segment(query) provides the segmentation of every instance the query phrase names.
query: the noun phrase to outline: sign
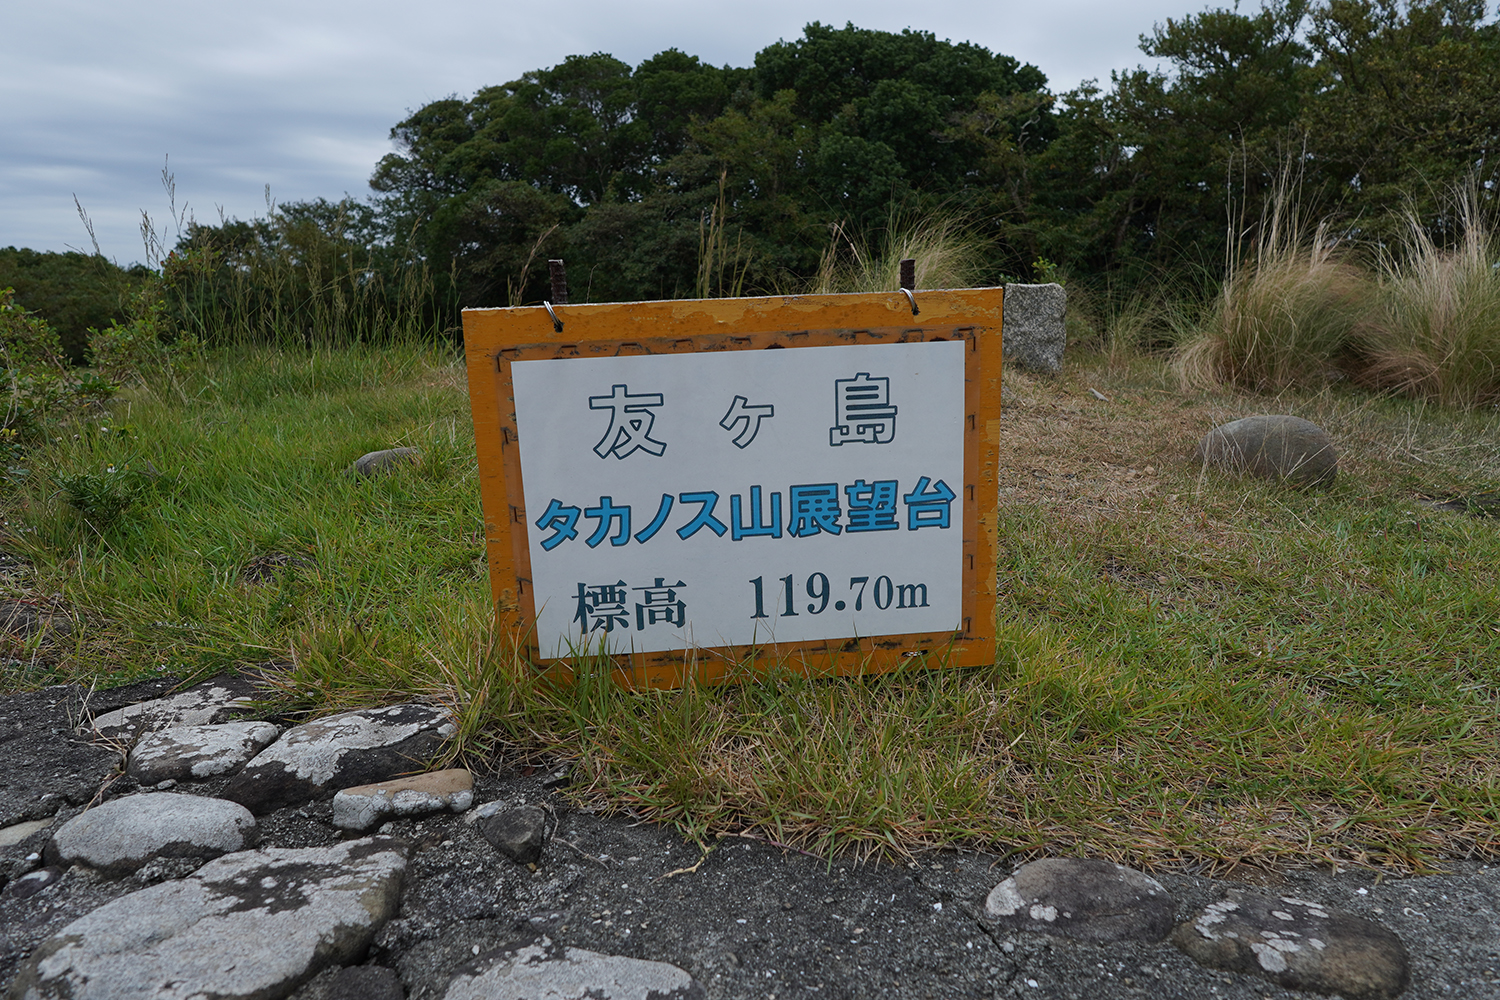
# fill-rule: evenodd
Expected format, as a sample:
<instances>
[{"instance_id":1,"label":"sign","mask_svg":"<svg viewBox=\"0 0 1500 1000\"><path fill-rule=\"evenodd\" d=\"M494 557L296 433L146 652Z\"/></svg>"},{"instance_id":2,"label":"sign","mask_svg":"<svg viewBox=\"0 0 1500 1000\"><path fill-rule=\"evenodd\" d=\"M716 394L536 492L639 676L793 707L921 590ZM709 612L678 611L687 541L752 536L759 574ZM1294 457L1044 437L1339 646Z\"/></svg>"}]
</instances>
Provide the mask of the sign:
<instances>
[{"instance_id":1,"label":"sign","mask_svg":"<svg viewBox=\"0 0 1500 1000\"><path fill-rule=\"evenodd\" d=\"M632 683L677 684L690 673L713 680L747 663L842 673L887 669L924 653L934 665L982 662L994 658L994 427L999 415L1000 289L918 293L919 316L901 294L685 301L553 307L561 332L544 308L467 310L464 325L494 597L502 619L538 665L609 654Z\"/></svg>"}]
</instances>

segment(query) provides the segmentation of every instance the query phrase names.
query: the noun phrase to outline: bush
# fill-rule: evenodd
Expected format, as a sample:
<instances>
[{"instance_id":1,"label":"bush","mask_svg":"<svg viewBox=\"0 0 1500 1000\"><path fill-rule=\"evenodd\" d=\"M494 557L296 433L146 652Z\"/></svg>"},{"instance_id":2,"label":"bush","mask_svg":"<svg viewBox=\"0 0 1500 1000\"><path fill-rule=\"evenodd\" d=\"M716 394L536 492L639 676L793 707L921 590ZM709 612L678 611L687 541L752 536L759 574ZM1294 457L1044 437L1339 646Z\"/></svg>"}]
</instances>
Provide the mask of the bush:
<instances>
[{"instance_id":1,"label":"bush","mask_svg":"<svg viewBox=\"0 0 1500 1000\"><path fill-rule=\"evenodd\" d=\"M59 414L98 404L113 394L115 385L93 372L70 367L57 333L45 320L15 304L12 289L4 288L0 290L0 359L3 363L6 396L5 409L0 425L7 446L19 447L39 434L46 420Z\"/></svg>"}]
</instances>

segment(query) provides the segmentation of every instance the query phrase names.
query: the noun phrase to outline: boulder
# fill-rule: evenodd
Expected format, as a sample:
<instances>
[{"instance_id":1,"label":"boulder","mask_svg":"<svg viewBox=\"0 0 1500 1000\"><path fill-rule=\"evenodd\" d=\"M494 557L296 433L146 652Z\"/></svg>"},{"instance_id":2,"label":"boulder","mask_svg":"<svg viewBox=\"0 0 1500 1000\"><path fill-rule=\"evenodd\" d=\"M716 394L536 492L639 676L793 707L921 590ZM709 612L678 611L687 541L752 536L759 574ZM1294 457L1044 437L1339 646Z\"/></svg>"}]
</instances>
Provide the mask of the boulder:
<instances>
[{"instance_id":1,"label":"boulder","mask_svg":"<svg viewBox=\"0 0 1500 1000\"><path fill-rule=\"evenodd\" d=\"M130 741L147 732L182 726L215 724L230 721L236 713L245 709L258 692L249 680L231 675L222 675L167 697L137 703L98 715L80 728L80 732L91 732L105 738Z\"/></svg>"},{"instance_id":2,"label":"boulder","mask_svg":"<svg viewBox=\"0 0 1500 1000\"><path fill-rule=\"evenodd\" d=\"M1082 859L1044 859L1021 866L1014 875L995 886L985 902L984 917L997 927L1050 934L1099 943L1126 940L1153 942L1161 940L1172 930L1176 903L1161 883L1140 872L1107 861Z\"/></svg>"},{"instance_id":3,"label":"boulder","mask_svg":"<svg viewBox=\"0 0 1500 1000\"><path fill-rule=\"evenodd\" d=\"M283 997L324 968L357 960L397 907L405 865L404 847L389 838L370 838L322 848L247 851L212 860L191 877L145 888L114 900L67 925L40 945L22 966L10 994L17 1000L183 1000L206 997L222 1000Z\"/></svg>"},{"instance_id":4,"label":"boulder","mask_svg":"<svg viewBox=\"0 0 1500 1000\"><path fill-rule=\"evenodd\" d=\"M1380 924L1322 904L1288 896L1266 897L1231 889L1222 901L1211 904L1173 932L1172 943L1199 963L1214 968L1260 976L1288 989L1337 994L1350 1000L1388 1000L1403 992L1411 980L1407 950L1396 934Z\"/></svg>"},{"instance_id":5,"label":"boulder","mask_svg":"<svg viewBox=\"0 0 1500 1000\"><path fill-rule=\"evenodd\" d=\"M670 964L599 953L560 945L541 935L521 940L483 954L453 977L444 996L445 1000L563 1000L700 1000L706 996L704 989L685 971Z\"/></svg>"},{"instance_id":6,"label":"boulder","mask_svg":"<svg viewBox=\"0 0 1500 1000\"><path fill-rule=\"evenodd\" d=\"M382 473L390 472L404 465L421 464L421 453L419 449L408 447L399 447L367 453L356 460L348 471L356 476L367 477Z\"/></svg>"},{"instance_id":7,"label":"boulder","mask_svg":"<svg viewBox=\"0 0 1500 1000\"><path fill-rule=\"evenodd\" d=\"M409 703L379 709L361 710L328 717L290 729L247 764L223 791L224 797L242 804L258 815L284 806L332 796L337 790L391 779L422 768L426 761L437 755L457 728L443 709Z\"/></svg>"},{"instance_id":8,"label":"boulder","mask_svg":"<svg viewBox=\"0 0 1500 1000\"><path fill-rule=\"evenodd\" d=\"M1324 486L1332 484L1337 474L1338 452L1328 434L1311 421L1288 415L1258 415L1230 422L1210 430L1196 447L1192 460L1199 464L1235 474L1246 473L1265 479L1289 481L1299 486Z\"/></svg>"},{"instance_id":9,"label":"boulder","mask_svg":"<svg viewBox=\"0 0 1500 1000\"><path fill-rule=\"evenodd\" d=\"M1033 371L1052 373L1060 371L1063 352L1066 344L1065 314L1067 297L1065 289L1057 284L1009 284L1004 287L1002 330L1002 353L1004 360Z\"/></svg>"},{"instance_id":10,"label":"boulder","mask_svg":"<svg viewBox=\"0 0 1500 1000\"><path fill-rule=\"evenodd\" d=\"M110 801L79 814L57 829L45 851L49 863L81 863L114 874L130 873L158 857L208 859L244 849L253 840L257 823L248 810L238 804L220 799L160 792L131 795Z\"/></svg>"},{"instance_id":11,"label":"boulder","mask_svg":"<svg viewBox=\"0 0 1500 1000\"><path fill-rule=\"evenodd\" d=\"M276 739L280 732L278 726L265 722L232 722L219 725L174 727L146 734L137 743L128 756L127 773L143 785L156 785L166 781L202 779L231 774Z\"/></svg>"},{"instance_id":12,"label":"boulder","mask_svg":"<svg viewBox=\"0 0 1500 1000\"><path fill-rule=\"evenodd\" d=\"M421 775L343 789L336 793L333 799L333 824L341 829L364 831L392 817L423 815L446 810L457 813L466 811L472 803L472 775L466 769L448 769Z\"/></svg>"}]
</instances>

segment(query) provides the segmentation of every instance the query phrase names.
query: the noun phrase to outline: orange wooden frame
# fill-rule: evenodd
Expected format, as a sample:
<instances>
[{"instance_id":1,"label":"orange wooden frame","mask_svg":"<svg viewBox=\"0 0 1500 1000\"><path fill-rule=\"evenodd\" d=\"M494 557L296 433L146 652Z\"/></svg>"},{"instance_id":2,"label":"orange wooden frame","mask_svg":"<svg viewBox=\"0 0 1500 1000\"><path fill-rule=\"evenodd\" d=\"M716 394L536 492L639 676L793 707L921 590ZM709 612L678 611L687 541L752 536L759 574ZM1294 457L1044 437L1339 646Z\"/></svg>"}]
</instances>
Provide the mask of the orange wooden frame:
<instances>
[{"instance_id":1,"label":"orange wooden frame","mask_svg":"<svg viewBox=\"0 0 1500 1000\"><path fill-rule=\"evenodd\" d=\"M994 661L997 556L995 522L1001 383L1003 289L917 291L918 316L904 294L820 295L553 306L564 330L557 332L545 307L464 310L463 323L471 406L474 421L492 593L500 629L520 646L521 655L539 668L571 671L571 664L541 659L533 634L536 611L530 585L530 557L510 363L523 360L600 357L951 340L965 340L965 403L962 631L765 644L753 649L710 648L615 656L616 675L628 685L678 686L690 678L712 682L770 668L839 675L887 671L922 655L929 666L985 665Z\"/></svg>"}]
</instances>

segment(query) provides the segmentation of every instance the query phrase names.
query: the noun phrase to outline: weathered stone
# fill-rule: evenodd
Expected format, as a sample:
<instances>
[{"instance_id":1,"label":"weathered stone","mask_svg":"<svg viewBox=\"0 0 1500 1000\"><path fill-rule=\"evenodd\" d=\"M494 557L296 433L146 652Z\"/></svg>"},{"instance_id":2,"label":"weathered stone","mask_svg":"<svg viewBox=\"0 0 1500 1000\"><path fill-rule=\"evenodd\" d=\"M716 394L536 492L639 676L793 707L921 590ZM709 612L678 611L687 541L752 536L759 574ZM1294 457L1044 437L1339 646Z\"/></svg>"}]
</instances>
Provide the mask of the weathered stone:
<instances>
[{"instance_id":1,"label":"weathered stone","mask_svg":"<svg viewBox=\"0 0 1500 1000\"><path fill-rule=\"evenodd\" d=\"M7 847L19 844L31 836L47 828L53 823L53 819L41 819L16 824L0 829L0 847Z\"/></svg>"},{"instance_id":2,"label":"weathered stone","mask_svg":"<svg viewBox=\"0 0 1500 1000\"><path fill-rule=\"evenodd\" d=\"M51 863L82 863L112 873L132 872L155 857L207 859L246 848L253 839L257 822L247 809L237 803L206 797L154 792L126 796L85 811L61 826L47 846L46 855Z\"/></svg>"},{"instance_id":3,"label":"weathered stone","mask_svg":"<svg viewBox=\"0 0 1500 1000\"><path fill-rule=\"evenodd\" d=\"M210 996L220 1000L283 997L325 967L357 960L398 904L405 863L403 846L389 838L370 838L317 849L274 849L236 853L210 862L191 877L146 888L117 899L68 924L41 945L21 969L10 993L13 1000L184 1000Z\"/></svg>"},{"instance_id":4,"label":"weathered stone","mask_svg":"<svg viewBox=\"0 0 1500 1000\"><path fill-rule=\"evenodd\" d=\"M472 803L472 776L466 769L449 769L421 775L343 789L336 793L333 800L333 824L339 828L360 831L366 830L391 817L422 815L445 810L457 813L466 811Z\"/></svg>"},{"instance_id":5,"label":"weathered stone","mask_svg":"<svg viewBox=\"0 0 1500 1000\"><path fill-rule=\"evenodd\" d=\"M1223 901L1213 903L1174 931L1171 942L1202 965L1264 977L1286 988L1339 995L1352 1000L1382 1000L1398 996L1411 980L1407 950L1396 934L1380 924L1331 907L1293 897L1268 897L1231 890Z\"/></svg>"},{"instance_id":6,"label":"weathered stone","mask_svg":"<svg viewBox=\"0 0 1500 1000\"><path fill-rule=\"evenodd\" d=\"M487 804L476 810L475 822L481 834L502 854L519 864L534 864L540 859L546 840L547 814L539 807L530 805L508 810L497 802Z\"/></svg>"},{"instance_id":7,"label":"weathered stone","mask_svg":"<svg viewBox=\"0 0 1500 1000\"><path fill-rule=\"evenodd\" d=\"M457 729L444 710L419 704L403 704L386 708L356 711L325 718L289 730L246 765L224 790L223 797L239 802L259 814L284 806L331 796L340 789L387 780L417 769L438 753Z\"/></svg>"},{"instance_id":8,"label":"weathered stone","mask_svg":"<svg viewBox=\"0 0 1500 1000\"><path fill-rule=\"evenodd\" d=\"M1065 289L1057 284L1009 284L1004 287L1002 338L1003 359L1034 371L1057 372L1061 370L1061 361L1066 342L1065 314L1067 297Z\"/></svg>"},{"instance_id":9,"label":"weathered stone","mask_svg":"<svg viewBox=\"0 0 1500 1000\"><path fill-rule=\"evenodd\" d=\"M63 869L56 867L44 867L18 877L5 888L5 896L16 899L28 898L58 881L63 876Z\"/></svg>"},{"instance_id":10,"label":"weathered stone","mask_svg":"<svg viewBox=\"0 0 1500 1000\"><path fill-rule=\"evenodd\" d=\"M91 732L110 739L132 740L143 733L184 726L214 724L230 721L235 713L244 709L257 692L249 680L230 675L221 676L166 697L138 703L99 715L81 727L80 732Z\"/></svg>"},{"instance_id":11,"label":"weathered stone","mask_svg":"<svg viewBox=\"0 0 1500 1000\"><path fill-rule=\"evenodd\" d=\"M704 989L687 972L670 964L599 953L558 945L544 935L522 940L482 955L452 978L443 1000L491 1000L500 996L510 1000L697 1000L706 996Z\"/></svg>"},{"instance_id":12,"label":"weathered stone","mask_svg":"<svg viewBox=\"0 0 1500 1000\"><path fill-rule=\"evenodd\" d=\"M265 722L232 722L219 725L172 727L143 735L128 756L127 773L143 785L157 785L169 781L199 779L231 774L277 738L280 732L278 726Z\"/></svg>"},{"instance_id":13,"label":"weathered stone","mask_svg":"<svg viewBox=\"0 0 1500 1000\"><path fill-rule=\"evenodd\" d=\"M356 460L349 470L352 474L366 477L381 473L392 471L401 466L421 464L421 453L419 449L408 447L399 447L367 453Z\"/></svg>"},{"instance_id":14,"label":"weathered stone","mask_svg":"<svg viewBox=\"0 0 1500 1000\"><path fill-rule=\"evenodd\" d=\"M1208 432L1196 447L1192 460L1202 465L1233 473L1248 473L1261 478L1288 481L1303 486L1330 485L1337 476L1338 452L1329 435L1315 424L1301 418L1285 415L1258 415L1226 423Z\"/></svg>"},{"instance_id":15,"label":"weathered stone","mask_svg":"<svg viewBox=\"0 0 1500 1000\"><path fill-rule=\"evenodd\" d=\"M1159 882L1140 872L1107 861L1080 859L1046 859L1026 864L992 890L986 901L984 916L998 926L1063 936L1094 942L1130 940L1159 942L1172 929L1176 902Z\"/></svg>"}]
</instances>

